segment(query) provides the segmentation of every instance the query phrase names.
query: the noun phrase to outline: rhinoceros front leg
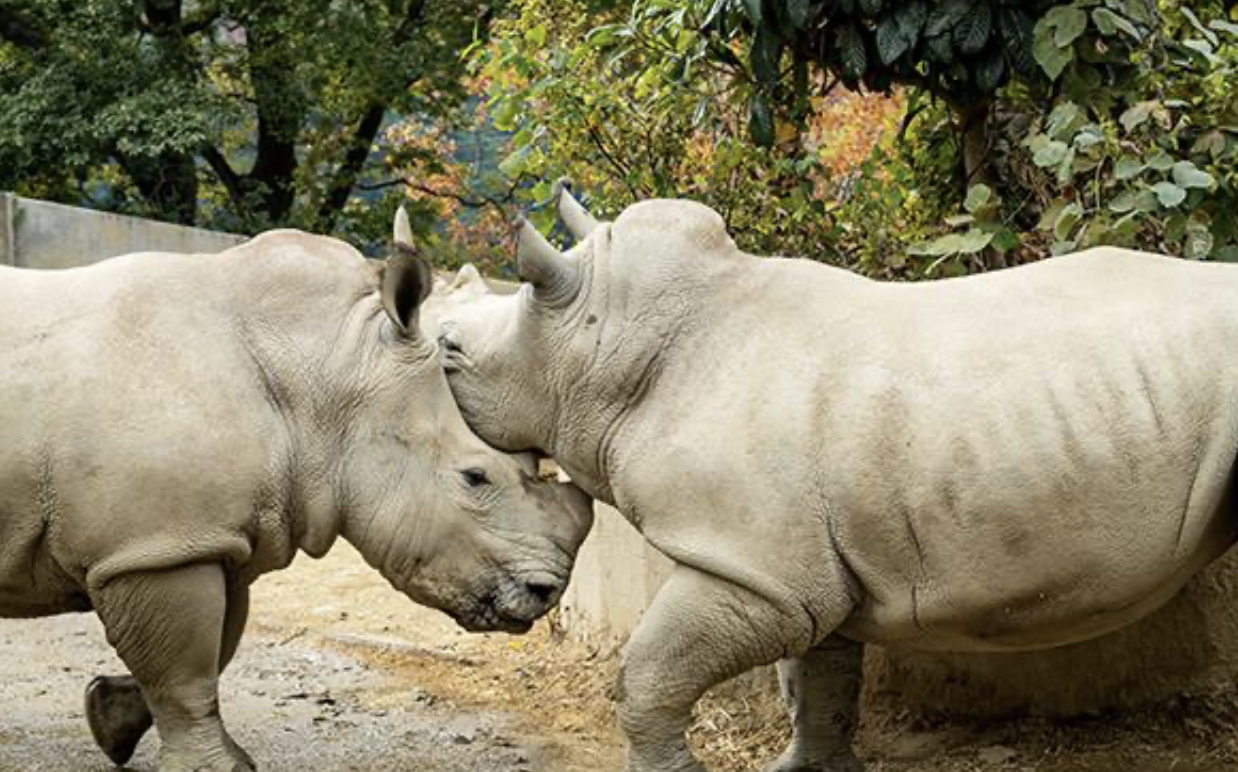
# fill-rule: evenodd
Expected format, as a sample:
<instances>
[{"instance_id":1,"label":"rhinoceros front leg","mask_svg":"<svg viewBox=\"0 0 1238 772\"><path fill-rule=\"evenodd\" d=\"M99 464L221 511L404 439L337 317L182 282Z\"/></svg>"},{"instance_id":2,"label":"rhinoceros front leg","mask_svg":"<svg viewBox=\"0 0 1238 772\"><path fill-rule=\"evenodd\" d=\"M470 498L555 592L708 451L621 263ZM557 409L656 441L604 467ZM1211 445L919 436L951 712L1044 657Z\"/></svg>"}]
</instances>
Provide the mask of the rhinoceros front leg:
<instances>
[{"instance_id":1,"label":"rhinoceros front leg","mask_svg":"<svg viewBox=\"0 0 1238 772\"><path fill-rule=\"evenodd\" d=\"M791 746L764 772L863 772L863 764L855 757L852 745L858 724L859 702L862 673L863 646L834 634L799 658L779 662L779 672L783 695L788 707L794 730Z\"/></svg>"},{"instance_id":2,"label":"rhinoceros front leg","mask_svg":"<svg viewBox=\"0 0 1238 772\"><path fill-rule=\"evenodd\" d=\"M219 671L224 660L224 632L229 612L227 585L222 568L213 564L200 564L155 572L125 575L108 582L93 599L111 642L139 685L161 739L160 772L253 772L253 763L226 732L220 719L217 688ZM234 621L238 641L244 614Z\"/></svg>"},{"instance_id":3,"label":"rhinoceros front leg","mask_svg":"<svg viewBox=\"0 0 1238 772\"><path fill-rule=\"evenodd\" d=\"M96 743L114 764L121 767L130 760L140 741L153 724L153 717L135 677L126 676L97 676L88 684L85 694L85 712L92 735ZM247 584L230 582L220 653L220 673L224 671L236 652L246 624L249 606L249 588ZM252 765L252 759L237 745L234 750Z\"/></svg>"},{"instance_id":4,"label":"rhinoceros front leg","mask_svg":"<svg viewBox=\"0 0 1238 772\"><path fill-rule=\"evenodd\" d=\"M798 602L779 607L758 595L726 580L679 565L645 614L627 647L617 689L619 717L629 742L629 772L701 772L705 771L689 750L685 737L693 705L709 688L753 668L775 662L789 651L804 651L811 643L813 623ZM839 595L825 616L816 620L830 630L841 622L850 608L844 594Z\"/></svg>"}]
</instances>

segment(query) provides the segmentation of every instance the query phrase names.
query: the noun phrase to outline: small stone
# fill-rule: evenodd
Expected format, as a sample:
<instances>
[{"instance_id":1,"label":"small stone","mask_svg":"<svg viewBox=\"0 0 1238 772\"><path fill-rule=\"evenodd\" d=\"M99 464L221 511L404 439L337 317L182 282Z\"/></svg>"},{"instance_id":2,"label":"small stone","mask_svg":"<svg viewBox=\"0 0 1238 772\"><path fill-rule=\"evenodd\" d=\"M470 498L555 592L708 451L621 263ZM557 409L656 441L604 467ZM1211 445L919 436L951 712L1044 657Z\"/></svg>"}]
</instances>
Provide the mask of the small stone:
<instances>
[{"instance_id":1,"label":"small stone","mask_svg":"<svg viewBox=\"0 0 1238 772\"><path fill-rule=\"evenodd\" d=\"M979 750L977 754L981 762L991 765L1002 765L1012 760L1017 756L1017 752L1011 748L999 745L984 748Z\"/></svg>"}]
</instances>

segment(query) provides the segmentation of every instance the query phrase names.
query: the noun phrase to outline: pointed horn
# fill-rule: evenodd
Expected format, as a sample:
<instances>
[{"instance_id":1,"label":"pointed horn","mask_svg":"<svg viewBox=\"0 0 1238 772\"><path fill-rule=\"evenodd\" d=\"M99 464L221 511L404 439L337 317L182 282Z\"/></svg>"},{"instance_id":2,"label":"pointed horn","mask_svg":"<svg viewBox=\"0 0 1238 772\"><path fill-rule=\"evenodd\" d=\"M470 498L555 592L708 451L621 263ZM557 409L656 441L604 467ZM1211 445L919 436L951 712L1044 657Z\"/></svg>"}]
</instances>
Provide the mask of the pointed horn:
<instances>
[{"instance_id":1,"label":"pointed horn","mask_svg":"<svg viewBox=\"0 0 1238 772\"><path fill-rule=\"evenodd\" d=\"M568 230L577 241L584 239L598 227L599 221L589 214L571 193L571 180L565 177L559 179L555 184L553 194L555 198L558 215Z\"/></svg>"},{"instance_id":2,"label":"pointed horn","mask_svg":"<svg viewBox=\"0 0 1238 772\"><path fill-rule=\"evenodd\" d=\"M552 305L568 302L574 297L578 279L576 266L541 235L535 227L521 216L515 224L517 230L517 264L519 277L533 286L535 298Z\"/></svg>"},{"instance_id":3,"label":"pointed horn","mask_svg":"<svg viewBox=\"0 0 1238 772\"><path fill-rule=\"evenodd\" d=\"M410 222L407 213L403 204L401 204L395 216L393 230L393 236L395 243L404 245L410 247L414 246Z\"/></svg>"}]
</instances>

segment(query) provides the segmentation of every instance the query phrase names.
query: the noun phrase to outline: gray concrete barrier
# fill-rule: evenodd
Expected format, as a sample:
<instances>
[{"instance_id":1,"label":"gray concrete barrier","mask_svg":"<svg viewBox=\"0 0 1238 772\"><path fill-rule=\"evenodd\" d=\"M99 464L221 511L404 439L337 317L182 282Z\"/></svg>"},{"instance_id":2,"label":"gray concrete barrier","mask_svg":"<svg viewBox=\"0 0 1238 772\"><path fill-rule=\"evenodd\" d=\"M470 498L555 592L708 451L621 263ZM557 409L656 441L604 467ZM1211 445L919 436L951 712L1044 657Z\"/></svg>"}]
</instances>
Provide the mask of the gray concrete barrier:
<instances>
[{"instance_id":1,"label":"gray concrete barrier","mask_svg":"<svg viewBox=\"0 0 1238 772\"><path fill-rule=\"evenodd\" d=\"M18 197L0 192L0 264L36 268L62 268L86 265L118 255L142 251L156 251L182 253L216 253L245 241L244 237Z\"/></svg>"}]
</instances>

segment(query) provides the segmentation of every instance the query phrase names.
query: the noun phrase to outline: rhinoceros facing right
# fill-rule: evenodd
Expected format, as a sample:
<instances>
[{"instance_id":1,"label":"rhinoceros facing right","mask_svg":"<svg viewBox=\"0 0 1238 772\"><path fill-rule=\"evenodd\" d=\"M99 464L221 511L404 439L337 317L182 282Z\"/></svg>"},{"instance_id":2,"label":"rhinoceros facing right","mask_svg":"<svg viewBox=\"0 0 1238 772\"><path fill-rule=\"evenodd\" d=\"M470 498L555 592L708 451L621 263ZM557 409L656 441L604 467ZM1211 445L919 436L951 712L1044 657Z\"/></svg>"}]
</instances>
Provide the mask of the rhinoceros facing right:
<instances>
[{"instance_id":1,"label":"rhinoceros facing right","mask_svg":"<svg viewBox=\"0 0 1238 772\"><path fill-rule=\"evenodd\" d=\"M247 616L248 586L258 575L287 566L298 550L321 557L340 535L410 599L447 611L466 629L522 631L557 601L591 521L589 502L578 489L537 479L532 462L492 450L467 429L447 388L434 342L418 329L418 311L431 287L428 267L412 254L373 264L342 242L297 232L271 232L216 256L134 254L86 268L51 272L0 267L0 616L28 617L94 609L132 676L96 679L87 690L87 714L97 741L116 763L123 764L153 720L160 735L161 772L250 772L254 764L223 727L218 707L217 678L236 650Z\"/></svg>"},{"instance_id":2,"label":"rhinoceros facing right","mask_svg":"<svg viewBox=\"0 0 1238 772\"><path fill-rule=\"evenodd\" d=\"M598 223L565 193L559 212L580 243L562 255L526 225L517 255L525 284L515 296L487 295L479 285L444 317L442 345L450 383L468 423L496 447L547 451L589 493L616 506L676 567L630 640L617 690L632 772L700 772L683 738L695 701L711 686L751 668L779 660L796 733L776 772L854 772L862 767L852 751L863 642L963 651L1025 650L1077 641L1126 625L1165 603L1199 569L1231 547L1238 532L1232 488L1238 447L1238 269L1107 248L981 276L917 284L885 284L800 259L760 259L737 249L716 212L689 201L643 201L610 223Z\"/></svg>"}]
</instances>

